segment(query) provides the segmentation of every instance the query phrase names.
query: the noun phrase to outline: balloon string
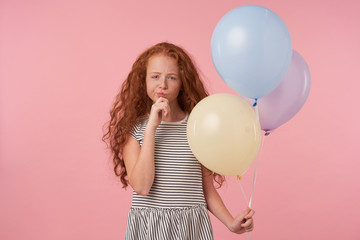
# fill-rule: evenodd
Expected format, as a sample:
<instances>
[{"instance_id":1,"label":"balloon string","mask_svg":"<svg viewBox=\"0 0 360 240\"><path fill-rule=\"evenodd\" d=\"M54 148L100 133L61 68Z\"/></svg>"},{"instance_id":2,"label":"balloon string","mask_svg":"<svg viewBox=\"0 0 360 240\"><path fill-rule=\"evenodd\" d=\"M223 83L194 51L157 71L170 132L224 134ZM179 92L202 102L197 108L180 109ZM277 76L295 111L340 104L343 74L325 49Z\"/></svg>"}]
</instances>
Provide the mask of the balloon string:
<instances>
[{"instance_id":1,"label":"balloon string","mask_svg":"<svg viewBox=\"0 0 360 240\"><path fill-rule=\"evenodd\" d=\"M257 176L257 173L258 161L260 158L263 147L264 141L264 137L261 137L261 143L258 153L258 155L255 160L254 171L253 182L251 194L249 204L249 208L251 208L254 192Z\"/></svg>"},{"instance_id":2,"label":"balloon string","mask_svg":"<svg viewBox=\"0 0 360 240\"><path fill-rule=\"evenodd\" d=\"M237 178L242 191L242 193L246 203L248 203L248 201L244 190L241 183L241 178L239 175L238 178Z\"/></svg>"},{"instance_id":3,"label":"balloon string","mask_svg":"<svg viewBox=\"0 0 360 240\"><path fill-rule=\"evenodd\" d=\"M255 183L256 185L257 169L257 159L260 159L261 154L263 147L264 141L264 137L261 137L261 144L259 149L258 154L254 161L255 161L254 166L254 172L252 189L249 204L249 208L251 208L254 193ZM255 102L253 106L255 109L256 117L258 122L260 123L259 120L259 113L257 103L257 99L255 99ZM247 202L246 199L247 199L244 191L240 182L241 177L239 176L238 178L241 189L246 202ZM248 232L247 237L248 240L252 240L251 232ZM270 132L266 132L264 136L267 136L269 133Z\"/></svg>"},{"instance_id":4,"label":"balloon string","mask_svg":"<svg viewBox=\"0 0 360 240\"><path fill-rule=\"evenodd\" d=\"M241 188L242 192L244 198L246 203L248 203L248 201L244 190L241 183L241 176L238 176L237 179ZM248 237L246 238L250 240L252 239L251 234L252 233L248 232Z\"/></svg>"},{"instance_id":5,"label":"balloon string","mask_svg":"<svg viewBox=\"0 0 360 240\"><path fill-rule=\"evenodd\" d=\"M256 119L260 126L259 112L258 106L257 104L254 108L256 116Z\"/></svg>"},{"instance_id":6,"label":"balloon string","mask_svg":"<svg viewBox=\"0 0 360 240\"><path fill-rule=\"evenodd\" d=\"M253 182L251 194L249 202L249 208L251 208L254 192L256 182L257 172L257 168L258 160L256 159L260 159L260 157L262 150L264 141L264 137L261 137L261 143L257 156L254 161L255 161L254 165L254 169ZM260 124L259 116L259 112L257 104L255 107L255 111L257 120L259 123ZM257 100L256 98L255 100Z\"/></svg>"},{"instance_id":7,"label":"balloon string","mask_svg":"<svg viewBox=\"0 0 360 240\"><path fill-rule=\"evenodd\" d=\"M251 194L249 204L249 208L251 208L254 192L254 190L256 182L257 170L257 158L260 159L260 157L262 150L264 141L264 137L262 137L261 140L261 144L259 150L258 155L255 159L254 174L253 178L253 182ZM248 232L248 240L252 240L251 232ZM239 181L244 196L246 201L246 196L244 191L241 185L240 180Z\"/></svg>"}]
</instances>

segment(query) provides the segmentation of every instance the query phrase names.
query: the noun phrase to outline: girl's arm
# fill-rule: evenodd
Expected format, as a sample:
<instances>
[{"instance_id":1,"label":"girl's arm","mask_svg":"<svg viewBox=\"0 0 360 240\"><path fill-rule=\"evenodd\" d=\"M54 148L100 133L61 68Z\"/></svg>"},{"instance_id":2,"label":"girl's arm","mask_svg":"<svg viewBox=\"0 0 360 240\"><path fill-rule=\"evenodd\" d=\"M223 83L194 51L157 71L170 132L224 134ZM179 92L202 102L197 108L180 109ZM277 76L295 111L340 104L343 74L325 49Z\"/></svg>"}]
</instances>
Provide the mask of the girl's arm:
<instances>
[{"instance_id":1,"label":"girl's arm","mask_svg":"<svg viewBox=\"0 0 360 240\"><path fill-rule=\"evenodd\" d=\"M205 197L209 211L215 216L231 231L238 234L253 230L253 221L252 217L255 212L249 208L243 211L234 218L230 213L223 202L220 196L215 188L213 184L213 177L211 171L206 168L202 166L203 188Z\"/></svg>"},{"instance_id":2,"label":"girl's arm","mask_svg":"<svg viewBox=\"0 0 360 240\"><path fill-rule=\"evenodd\" d=\"M124 147L123 152L123 157L125 164L127 172L129 183L135 192L141 195L147 195L149 192L154 180L155 171L154 162L154 154L155 130L157 129L146 128L144 135L143 143L141 148L136 139L129 135L127 142Z\"/></svg>"},{"instance_id":3,"label":"girl's arm","mask_svg":"<svg viewBox=\"0 0 360 240\"><path fill-rule=\"evenodd\" d=\"M136 139L129 135L123 149L123 157L125 165L127 172L129 183L136 193L143 195L147 195L149 192L153 183L155 174L154 153L155 138L155 134L156 130L162 119L162 115L168 115L170 110L168 100L164 98L159 98L152 106L147 125L144 134L143 142L141 148Z\"/></svg>"}]
</instances>

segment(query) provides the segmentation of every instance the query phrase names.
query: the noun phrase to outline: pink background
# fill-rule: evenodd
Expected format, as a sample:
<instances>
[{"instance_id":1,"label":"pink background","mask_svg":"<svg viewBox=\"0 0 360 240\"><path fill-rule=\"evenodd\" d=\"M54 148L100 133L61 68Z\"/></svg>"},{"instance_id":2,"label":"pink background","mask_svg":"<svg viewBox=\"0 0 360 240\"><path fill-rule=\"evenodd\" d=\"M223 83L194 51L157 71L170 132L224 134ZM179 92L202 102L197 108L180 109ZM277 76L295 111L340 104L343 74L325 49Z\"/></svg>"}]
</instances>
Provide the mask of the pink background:
<instances>
[{"instance_id":1,"label":"pink background","mask_svg":"<svg viewBox=\"0 0 360 240\"><path fill-rule=\"evenodd\" d=\"M222 16L233 8L247 4L257 4L270 8L282 18L289 28L294 48L307 60L312 76L312 87L308 101L295 117L266 138L259 164L259 173L252 207L256 210L253 239L360 239L359 219L360 215L359 146L359 111L360 39L360 3L356 0L320 0L290 1L286 0L242 1L179 1L157 0L148 1L100 0L55 1L45 0L1 0L0 51L0 115L0 239L9 240L32 239L42 240L83 239L123 239L128 211L131 203L131 190L122 190L121 185L112 172L112 164L105 146L101 141L102 126L108 118L108 114L113 98L135 59L142 50L157 42L168 41L181 45L193 55L211 93L234 93L218 76L212 64L210 53L210 41L213 29ZM229 208L235 214L246 207L239 184L231 177L220 192ZM213 217L215 239L246 239L246 235L234 235ZM251 169L244 175L243 185L249 197L252 175Z\"/></svg>"}]
</instances>

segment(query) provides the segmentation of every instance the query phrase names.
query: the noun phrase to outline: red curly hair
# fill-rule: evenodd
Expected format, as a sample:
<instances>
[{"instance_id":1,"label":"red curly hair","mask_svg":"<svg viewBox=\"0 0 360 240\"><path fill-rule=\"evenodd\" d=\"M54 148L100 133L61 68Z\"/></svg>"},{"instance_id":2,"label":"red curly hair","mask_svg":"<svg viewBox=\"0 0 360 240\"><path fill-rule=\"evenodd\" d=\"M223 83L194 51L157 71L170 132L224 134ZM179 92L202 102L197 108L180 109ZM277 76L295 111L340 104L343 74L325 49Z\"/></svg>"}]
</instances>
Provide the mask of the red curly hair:
<instances>
[{"instance_id":1,"label":"red curly hair","mask_svg":"<svg viewBox=\"0 0 360 240\"><path fill-rule=\"evenodd\" d=\"M108 142L111 150L114 166L115 176L119 176L124 188L128 186L127 172L122 155L122 151L127 139L135 124L143 120L150 111L152 105L152 101L148 96L146 90L146 72L148 60L155 55L162 54L173 58L177 61L179 69L179 76L182 82L182 87L178 97L178 102L183 111L190 113L196 104L208 95L208 94L199 76L197 69L189 56L182 48L170 43L162 42L149 48L140 55L134 63L130 72L121 87L120 91L116 96L113 106L110 112L111 119L106 125L106 131L103 137L103 141ZM223 176L213 173L214 180L221 186L225 179Z\"/></svg>"}]
</instances>

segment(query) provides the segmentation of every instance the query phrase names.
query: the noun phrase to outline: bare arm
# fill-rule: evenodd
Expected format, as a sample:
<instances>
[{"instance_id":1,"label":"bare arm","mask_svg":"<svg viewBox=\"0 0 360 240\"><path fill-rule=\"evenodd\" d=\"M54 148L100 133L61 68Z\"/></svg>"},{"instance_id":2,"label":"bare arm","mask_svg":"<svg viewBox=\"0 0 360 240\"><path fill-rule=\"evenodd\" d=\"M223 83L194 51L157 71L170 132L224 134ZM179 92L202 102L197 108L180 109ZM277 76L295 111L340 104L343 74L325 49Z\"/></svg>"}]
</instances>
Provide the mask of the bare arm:
<instances>
[{"instance_id":1,"label":"bare arm","mask_svg":"<svg viewBox=\"0 0 360 240\"><path fill-rule=\"evenodd\" d=\"M234 218L230 213L223 202L220 196L215 188L213 184L213 178L211 172L206 168L202 166L203 182L203 186L205 198L208 206L209 211L215 216L231 231L235 233L239 234L243 233L247 231L252 231L253 227L253 221L252 217L255 212L249 208L243 211Z\"/></svg>"},{"instance_id":2,"label":"bare arm","mask_svg":"<svg viewBox=\"0 0 360 240\"><path fill-rule=\"evenodd\" d=\"M123 152L123 156L128 176L129 182L134 191L141 195L147 195L153 183L155 173L154 164L154 143L155 131L148 130L150 131L145 131L142 147L141 148L139 144L136 139L131 136L128 136L128 140L124 147Z\"/></svg>"},{"instance_id":3,"label":"bare arm","mask_svg":"<svg viewBox=\"0 0 360 240\"><path fill-rule=\"evenodd\" d=\"M128 136L128 140L125 145L123 149L123 156L128 176L129 183L136 193L143 195L147 195L149 192L153 183L155 174L154 154L155 138L155 134L157 127L160 123L162 118L162 114L167 114L169 111L169 105L167 99L159 98L153 105L151 111L144 135L142 146L141 148L139 144L132 136Z\"/></svg>"}]
</instances>

